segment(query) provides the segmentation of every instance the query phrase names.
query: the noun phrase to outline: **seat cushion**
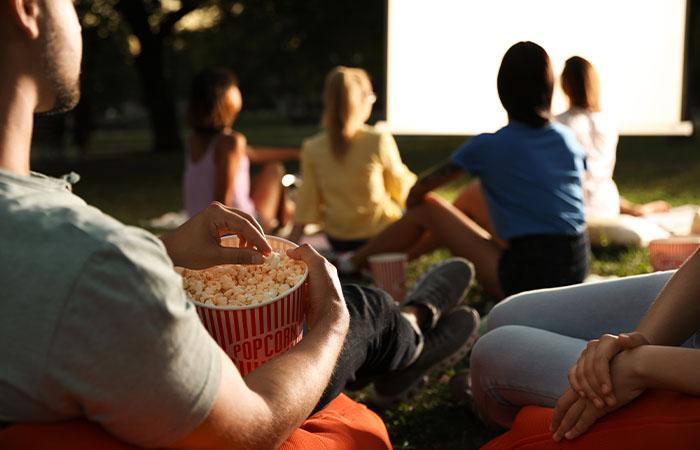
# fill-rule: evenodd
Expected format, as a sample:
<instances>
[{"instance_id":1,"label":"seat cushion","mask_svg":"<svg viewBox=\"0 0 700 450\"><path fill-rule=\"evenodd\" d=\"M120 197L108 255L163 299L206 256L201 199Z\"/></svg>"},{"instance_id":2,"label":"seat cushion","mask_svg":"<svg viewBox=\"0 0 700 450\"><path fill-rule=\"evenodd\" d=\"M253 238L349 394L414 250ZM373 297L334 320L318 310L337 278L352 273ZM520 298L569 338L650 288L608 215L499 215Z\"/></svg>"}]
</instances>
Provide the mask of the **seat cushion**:
<instances>
[{"instance_id":1,"label":"seat cushion","mask_svg":"<svg viewBox=\"0 0 700 450\"><path fill-rule=\"evenodd\" d=\"M549 430L553 409L529 406L522 409L518 414L511 430L487 443L481 450L512 450L516 449L529 450L569 449L586 450L617 450L624 449L647 450L670 449L680 450L700 448L700 398L667 391L649 391L629 405L605 417L592 426L585 434L573 440L557 443L552 440L552 434Z\"/></svg>"},{"instance_id":2,"label":"seat cushion","mask_svg":"<svg viewBox=\"0 0 700 450\"><path fill-rule=\"evenodd\" d=\"M363 405L355 402L344 395L340 395L323 410L308 419L290 437L282 446L281 450L349 450L353 449L382 450L392 449L386 429L381 419ZM82 420L49 424L25 424L12 426L0 431L0 449L25 450L95 450L138 450L138 448L118 441L98 426Z\"/></svg>"}]
</instances>

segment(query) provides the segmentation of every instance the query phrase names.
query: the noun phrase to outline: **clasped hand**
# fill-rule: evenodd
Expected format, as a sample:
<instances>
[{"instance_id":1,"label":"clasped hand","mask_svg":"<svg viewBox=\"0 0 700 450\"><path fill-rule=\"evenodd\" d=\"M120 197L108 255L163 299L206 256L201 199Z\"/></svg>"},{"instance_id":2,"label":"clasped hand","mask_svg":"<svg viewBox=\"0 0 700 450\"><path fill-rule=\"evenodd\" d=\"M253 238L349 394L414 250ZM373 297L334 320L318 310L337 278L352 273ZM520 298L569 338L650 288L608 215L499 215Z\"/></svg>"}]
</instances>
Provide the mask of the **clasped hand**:
<instances>
[{"instance_id":1,"label":"clasped hand","mask_svg":"<svg viewBox=\"0 0 700 450\"><path fill-rule=\"evenodd\" d=\"M628 403L641 394L644 388L638 376L639 347L649 343L640 333L633 333L616 335L605 335L598 339L590 341L578 360L569 371L568 375L570 386L557 402L550 430L554 433L554 440L573 439L584 433L600 418L606 414Z\"/></svg>"}]
</instances>

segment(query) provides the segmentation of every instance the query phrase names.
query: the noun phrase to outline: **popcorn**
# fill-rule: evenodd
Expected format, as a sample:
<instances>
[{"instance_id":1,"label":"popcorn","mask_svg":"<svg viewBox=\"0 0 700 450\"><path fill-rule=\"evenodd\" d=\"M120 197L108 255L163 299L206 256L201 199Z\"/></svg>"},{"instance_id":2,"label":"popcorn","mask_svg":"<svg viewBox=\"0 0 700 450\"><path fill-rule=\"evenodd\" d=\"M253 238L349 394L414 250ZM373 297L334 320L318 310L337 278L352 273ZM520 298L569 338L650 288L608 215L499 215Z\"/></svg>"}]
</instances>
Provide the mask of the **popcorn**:
<instances>
[{"instance_id":1,"label":"popcorn","mask_svg":"<svg viewBox=\"0 0 700 450\"><path fill-rule=\"evenodd\" d=\"M182 276L184 289L194 301L210 306L247 306L265 303L279 296L298 284L303 278L306 266L303 262L293 260L283 253L272 252L262 265L230 265L218 266L203 270L178 269L178 273Z\"/></svg>"}]
</instances>

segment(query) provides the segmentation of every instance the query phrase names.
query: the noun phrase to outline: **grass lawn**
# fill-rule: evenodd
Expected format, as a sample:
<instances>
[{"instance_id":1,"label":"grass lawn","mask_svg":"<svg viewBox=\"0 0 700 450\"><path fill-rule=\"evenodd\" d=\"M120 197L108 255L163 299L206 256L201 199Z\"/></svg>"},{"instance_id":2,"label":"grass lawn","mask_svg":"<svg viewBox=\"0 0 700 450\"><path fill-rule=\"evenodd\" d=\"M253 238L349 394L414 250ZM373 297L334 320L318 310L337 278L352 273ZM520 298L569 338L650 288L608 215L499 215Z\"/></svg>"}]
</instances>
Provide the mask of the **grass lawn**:
<instances>
[{"instance_id":1,"label":"grass lawn","mask_svg":"<svg viewBox=\"0 0 700 450\"><path fill-rule=\"evenodd\" d=\"M95 149L87 159L62 161L43 159L34 163L34 169L52 175L60 175L73 170L83 176L74 191L88 202L127 223L137 225L143 220L181 208L181 182L183 160L181 155L156 155L147 153L150 143L145 132L112 132L98 133L94 143ZM618 162L615 178L623 195L632 201L641 202L662 198L677 206L690 203L700 204L700 146L697 141L677 138L630 138L622 138L618 151ZM396 449L476 449L498 433L485 429L464 407L451 399L446 384L454 368L438 377L411 402L394 411L382 413ZM422 171L449 155L465 139L458 137L398 137L397 141L405 162L416 172ZM601 275L632 275L651 271L646 249L606 247L594 250L592 272ZM315 128L241 123L241 129L253 145L299 145L303 138L314 133ZM445 256L447 252L439 251L411 264L409 278L413 278L432 262ZM466 300L481 308L484 300L475 289ZM457 183L440 192L450 199L461 186Z\"/></svg>"}]
</instances>

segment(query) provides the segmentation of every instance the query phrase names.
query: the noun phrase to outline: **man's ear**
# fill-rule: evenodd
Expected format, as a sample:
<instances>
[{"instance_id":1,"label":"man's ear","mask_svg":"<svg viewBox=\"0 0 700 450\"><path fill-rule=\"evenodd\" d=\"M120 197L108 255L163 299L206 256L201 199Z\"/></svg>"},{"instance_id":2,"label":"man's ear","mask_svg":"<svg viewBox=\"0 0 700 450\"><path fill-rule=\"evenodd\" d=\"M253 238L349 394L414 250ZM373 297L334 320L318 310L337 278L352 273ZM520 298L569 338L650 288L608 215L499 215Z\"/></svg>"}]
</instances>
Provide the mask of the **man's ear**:
<instances>
[{"instance_id":1,"label":"man's ear","mask_svg":"<svg viewBox=\"0 0 700 450\"><path fill-rule=\"evenodd\" d=\"M6 3L10 18L19 29L21 33L32 39L36 39L39 35L39 25L40 7L39 2L42 0L0 0Z\"/></svg>"}]
</instances>

